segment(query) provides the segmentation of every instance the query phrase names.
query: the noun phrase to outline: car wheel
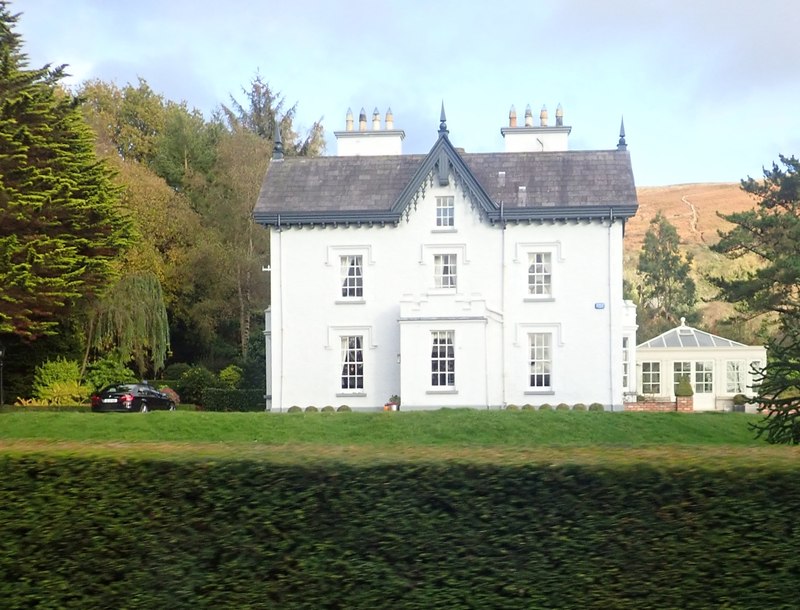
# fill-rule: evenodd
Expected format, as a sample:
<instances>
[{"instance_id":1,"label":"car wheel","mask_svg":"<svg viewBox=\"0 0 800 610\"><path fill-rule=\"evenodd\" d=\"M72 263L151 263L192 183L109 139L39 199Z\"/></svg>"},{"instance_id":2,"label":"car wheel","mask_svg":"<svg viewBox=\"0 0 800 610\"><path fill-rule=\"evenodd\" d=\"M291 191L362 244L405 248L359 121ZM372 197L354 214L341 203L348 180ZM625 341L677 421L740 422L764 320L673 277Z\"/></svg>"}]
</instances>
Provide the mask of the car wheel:
<instances>
[{"instance_id":1,"label":"car wheel","mask_svg":"<svg viewBox=\"0 0 800 610\"><path fill-rule=\"evenodd\" d=\"M168 406L168 410L170 411L174 411L176 410L176 406L174 402L170 402Z\"/></svg>"},{"instance_id":2,"label":"car wheel","mask_svg":"<svg viewBox=\"0 0 800 610\"><path fill-rule=\"evenodd\" d=\"M141 405L140 410L141 413L146 413L148 412L148 408L146 403L143 402Z\"/></svg>"}]
</instances>

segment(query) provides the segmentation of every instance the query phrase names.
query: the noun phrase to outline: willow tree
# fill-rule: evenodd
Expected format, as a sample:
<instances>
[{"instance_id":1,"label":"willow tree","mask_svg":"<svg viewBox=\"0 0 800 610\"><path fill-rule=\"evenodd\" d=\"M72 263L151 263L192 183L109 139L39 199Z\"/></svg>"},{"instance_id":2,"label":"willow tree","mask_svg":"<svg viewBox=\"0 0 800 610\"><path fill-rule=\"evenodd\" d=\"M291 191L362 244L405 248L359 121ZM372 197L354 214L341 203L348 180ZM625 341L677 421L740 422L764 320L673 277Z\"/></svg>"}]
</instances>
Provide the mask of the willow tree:
<instances>
[{"instance_id":1,"label":"willow tree","mask_svg":"<svg viewBox=\"0 0 800 610\"><path fill-rule=\"evenodd\" d=\"M100 353L114 353L123 363L133 362L141 376L147 371L156 373L163 368L170 345L168 318L160 282L151 271L124 275L102 299L97 302L89 315L87 349L93 349Z\"/></svg>"}]
</instances>

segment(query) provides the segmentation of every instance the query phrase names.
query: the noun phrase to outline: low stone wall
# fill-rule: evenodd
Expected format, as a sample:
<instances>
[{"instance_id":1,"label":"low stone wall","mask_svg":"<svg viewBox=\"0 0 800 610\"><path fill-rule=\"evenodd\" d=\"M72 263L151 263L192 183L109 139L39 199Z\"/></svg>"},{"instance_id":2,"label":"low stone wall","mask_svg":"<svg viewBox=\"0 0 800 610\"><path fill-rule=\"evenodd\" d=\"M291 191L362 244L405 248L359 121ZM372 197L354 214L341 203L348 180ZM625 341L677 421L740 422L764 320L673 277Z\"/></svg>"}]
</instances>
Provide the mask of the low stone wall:
<instances>
[{"instance_id":1,"label":"low stone wall","mask_svg":"<svg viewBox=\"0 0 800 610\"><path fill-rule=\"evenodd\" d=\"M676 397L675 401L655 401L627 402L623 404L626 411L639 412L693 412L693 397L689 396L687 397Z\"/></svg>"}]
</instances>

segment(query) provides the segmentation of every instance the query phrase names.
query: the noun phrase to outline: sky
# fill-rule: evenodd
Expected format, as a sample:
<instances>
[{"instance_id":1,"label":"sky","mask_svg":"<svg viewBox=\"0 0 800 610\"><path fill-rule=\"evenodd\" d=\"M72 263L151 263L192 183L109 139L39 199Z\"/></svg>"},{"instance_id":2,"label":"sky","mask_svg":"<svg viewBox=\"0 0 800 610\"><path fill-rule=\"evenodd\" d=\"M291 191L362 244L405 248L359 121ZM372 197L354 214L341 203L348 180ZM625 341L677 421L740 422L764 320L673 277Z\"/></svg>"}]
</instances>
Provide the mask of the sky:
<instances>
[{"instance_id":1,"label":"sky","mask_svg":"<svg viewBox=\"0 0 800 610\"><path fill-rule=\"evenodd\" d=\"M570 149L615 149L622 117L637 186L651 186L703 182L736 182L749 176L758 177L782 154L800 156L800 63L797 59L800 5L796 0L605 0L495 1L475 0L351 0L347 2L316 0L10 0L10 11L22 13L17 29L31 68L68 64L66 85L75 86L90 78L124 85L143 79L166 98L201 110L206 116L233 97L244 102L243 91L258 73L289 105L297 103L295 125L306 129L322 118L329 155L337 153L334 131L344 130L346 110L366 110L370 127L373 109L393 111L395 128L405 130L404 153L427 153L436 141L441 105L445 107L450 141L468 152L503 151L502 127L507 126L510 107L514 105L521 120L528 103L536 119L546 105L552 126L558 103L564 109L564 124L571 126Z\"/></svg>"}]
</instances>

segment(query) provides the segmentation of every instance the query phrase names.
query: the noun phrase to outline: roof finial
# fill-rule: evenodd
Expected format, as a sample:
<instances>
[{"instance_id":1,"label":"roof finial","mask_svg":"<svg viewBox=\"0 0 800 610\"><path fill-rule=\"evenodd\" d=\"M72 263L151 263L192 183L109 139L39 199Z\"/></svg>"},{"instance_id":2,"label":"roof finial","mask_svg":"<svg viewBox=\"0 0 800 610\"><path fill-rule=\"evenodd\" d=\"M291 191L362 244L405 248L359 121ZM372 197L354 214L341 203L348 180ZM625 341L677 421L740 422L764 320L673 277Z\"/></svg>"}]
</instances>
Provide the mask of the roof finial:
<instances>
[{"instance_id":1,"label":"roof finial","mask_svg":"<svg viewBox=\"0 0 800 610\"><path fill-rule=\"evenodd\" d=\"M686 320L685 316L680 318L681 325L682 327L686 326L685 322Z\"/></svg>"},{"instance_id":2,"label":"roof finial","mask_svg":"<svg viewBox=\"0 0 800 610\"><path fill-rule=\"evenodd\" d=\"M624 118L621 118L621 122L619 140L617 146L617 150L624 151L622 150L627 150L627 144L625 138L624 122Z\"/></svg>"},{"instance_id":3,"label":"roof finial","mask_svg":"<svg viewBox=\"0 0 800 610\"><path fill-rule=\"evenodd\" d=\"M445 112L444 105L443 101L442 101L440 117L440 124L438 132L440 136L444 136L449 133L449 130L447 129Z\"/></svg>"},{"instance_id":4,"label":"roof finial","mask_svg":"<svg viewBox=\"0 0 800 610\"><path fill-rule=\"evenodd\" d=\"M283 160L284 156L284 153L280 128L280 122L276 115L275 119L274 138L274 144L273 149L272 160Z\"/></svg>"}]
</instances>

